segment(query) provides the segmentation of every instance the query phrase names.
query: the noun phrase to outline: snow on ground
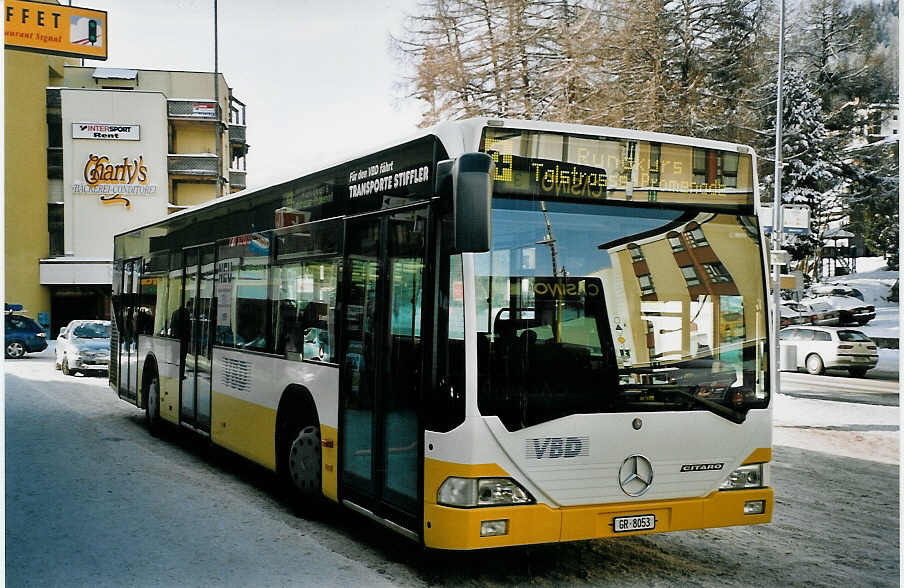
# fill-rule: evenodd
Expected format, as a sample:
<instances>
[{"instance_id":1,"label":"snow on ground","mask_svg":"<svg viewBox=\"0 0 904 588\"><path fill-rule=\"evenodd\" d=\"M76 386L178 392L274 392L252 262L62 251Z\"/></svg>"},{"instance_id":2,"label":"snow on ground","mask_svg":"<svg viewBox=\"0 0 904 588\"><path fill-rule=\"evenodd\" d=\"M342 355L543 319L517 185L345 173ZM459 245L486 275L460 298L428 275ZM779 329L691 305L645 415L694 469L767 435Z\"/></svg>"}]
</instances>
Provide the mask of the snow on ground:
<instances>
[{"instance_id":1,"label":"snow on ground","mask_svg":"<svg viewBox=\"0 0 904 588\"><path fill-rule=\"evenodd\" d=\"M900 459L899 435L900 419L899 408L894 406L881 406L800 398L779 394L774 397L773 417L774 421L773 444L793 447L837 455L897 465Z\"/></svg>"},{"instance_id":2,"label":"snow on ground","mask_svg":"<svg viewBox=\"0 0 904 588\"><path fill-rule=\"evenodd\" d=\"M852 327L871 337L894 338L898 338L900 330L899 325L899 308L896 304L895 306L876 307L876 317L864 326Z\"/></svg>"},{"instance_id":3,"label":"snow on ground","mask_svg":"<svg viewBox=\"0 0 904 588\"><path fill-rule=\"evenodd\" d=\"M890 289L899 277L899 272L889 270L884 259L880 257L857 258L857 272L853 274L826 278L826 282L853 287L863 292L865 303L884 306L896 305L896 303L887 301Z\"/></svg>"},{"instance_id":4,"label":"snow on ground","mask_svg":"<svg viewBox=\"0 0 904 588\"><path fill-rule=\"evenodd\" d=\"M899 271L889 271L886 262L883 257L865 257L857 259L857 273L849 275L827 278L827 282L848 286L858 289L864 296L864 302L876 306L876 317L866 325L856 328L871 337L890 338L898 338L900 330L900 310L899 303L887 300L892 286L899 279Z\"/></svg>"},{"instance_id":5,"label":"snow on ground","mask_svg":"<svg viewBox=\"0 0 904 588\"><path fill-rule=\"evenodd\" d=\"M900 354L901 350L897 349L886 349L878 348L879 358L875 371L876 370L899 373L900 371Z\"/></svg>"}]
</instances>

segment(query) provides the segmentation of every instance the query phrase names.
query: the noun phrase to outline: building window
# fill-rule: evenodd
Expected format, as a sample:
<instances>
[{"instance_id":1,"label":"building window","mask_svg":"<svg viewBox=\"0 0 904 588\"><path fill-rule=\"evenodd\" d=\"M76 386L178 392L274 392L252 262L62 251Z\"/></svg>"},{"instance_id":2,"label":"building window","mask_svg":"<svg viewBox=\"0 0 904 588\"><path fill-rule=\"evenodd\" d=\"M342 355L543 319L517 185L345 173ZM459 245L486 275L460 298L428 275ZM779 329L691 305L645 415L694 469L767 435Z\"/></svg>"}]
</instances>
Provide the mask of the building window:
<instances>
[{"instance_id":1,"label":"building window","mask_svg":"<svg viewBox=\"0 0 904 588\"><path fill-rule=\"evenodd\" d=\"M698 225L693 228L685 231L685 235L693 247L696 248L710 246L702 230Z\"/></svg>"},{"instance_id":2,"label":"building window","mask_svg":"<svg viewBox=\"0 0 904 588\"><path fill-rule=\"evenodd\" d=\"M660 171L661 149L661 145L658 143L650 143L650 167L649 172L650 176L649 185L652 187L656 187L660 186Z\"/></svg>"},{"instance_id":3,"label":"building window","mask_svg":"<svg viewBox=\"0 0 904 588\"><path fill-rule=\"evenodd\" d=\"M633 262L640 262L645 260L643 253L640 246L634 244L630 244L628 248Z\"/></svg>"},{"instance_id":4,"label":"building window","mask_svg":"<svg viewBox=\"0 0 904 588\"><path fill-rule=\"evenodd\" d=\"M643 295L655 294L655 288L650 274L644 274L637 276L641 291L642 296Z\"/></svg>"},{"instance_id":5,"label":"building window","mask_svg":"<svg viewBox=\"0 0 904 588\"><path fill-rule=\"evenodd\" d=\"M699 186L707 184L707 154L705 150L695 148L693 151L693 183Z\"/></svg>"},{"instance_id":6,"label":"building window","mask_svg":"<svg viewBox=\"0 0 904 588\"><path fill-rule=\"evenodd\" d=\"M683 274L688 286L696 286L701 284L700 280L695 267L691 265L692 266L683 266L680 268Z\"/></svg>"},{"instance_id":7,"label":"building window","mask_svg":"<svg viewBox=\"0 0 904 588\"><path fill-rule=\"evenodd\" d=\"M49 253L50 257L58 257L64 255L64 205L61 203L48 203L48 222L49 244Z\"/></svg>"},{"instance_id":8,"label":"building window","mask_svg":"<svg viewBox=\"0 0 904 588\"><path fill-rule=\"evenodd\" d=\"M725 152L722 157L723 164L722 167L722 184L728 188L737 188L737 182L739 155L736 153L731 153Z\"/></svg>"},{"instance_id":9,"label":"building window","mask_svg":"<svg viewBox=\"0 0 904 588\"><path fill-rule=\"evenodd\" d=\"M732 280L731 276L725 266L720 262L715 262L711 263L703 263L704 270L708 276L711 282L716 283L731 282Z\"/></svg>"},{"instance_id":10,"label":"building window","mask_svg":"<svg viewBox=\"0 0 904 588\"><path fill-rule=\"evenodd\" d=\"M677 233L671 233L667 238L673 252L677 252L684 251L685 247L680 237Z\"/></svg>"}]
</instances>

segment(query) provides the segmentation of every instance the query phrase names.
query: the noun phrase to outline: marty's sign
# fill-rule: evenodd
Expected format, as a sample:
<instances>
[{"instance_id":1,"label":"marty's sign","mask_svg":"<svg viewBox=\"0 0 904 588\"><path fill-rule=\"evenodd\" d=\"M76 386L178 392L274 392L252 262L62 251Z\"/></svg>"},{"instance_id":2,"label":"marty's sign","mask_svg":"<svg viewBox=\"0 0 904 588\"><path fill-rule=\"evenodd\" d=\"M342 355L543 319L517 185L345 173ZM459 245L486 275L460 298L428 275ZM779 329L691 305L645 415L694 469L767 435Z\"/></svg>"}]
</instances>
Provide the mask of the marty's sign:
<instances>
[{"instance_id":1,"label":"marty's sign","mask_svg":"<svg viewBox=\"0 0 904 588\"><path fill-rule=\"evenodd\" d=\"M73 194L98 194L102 203L107 204L121 203L127 208L131 208L131 201L125 195L151 195L157 193L158 185L148 184L148 170L143 161L143 154L136 159L127 157L123 157L121 161L111 162L108 156L91 154L86 162L83 175L85 182L73 184L72 189Z\"/></svg>"}]
</instances>

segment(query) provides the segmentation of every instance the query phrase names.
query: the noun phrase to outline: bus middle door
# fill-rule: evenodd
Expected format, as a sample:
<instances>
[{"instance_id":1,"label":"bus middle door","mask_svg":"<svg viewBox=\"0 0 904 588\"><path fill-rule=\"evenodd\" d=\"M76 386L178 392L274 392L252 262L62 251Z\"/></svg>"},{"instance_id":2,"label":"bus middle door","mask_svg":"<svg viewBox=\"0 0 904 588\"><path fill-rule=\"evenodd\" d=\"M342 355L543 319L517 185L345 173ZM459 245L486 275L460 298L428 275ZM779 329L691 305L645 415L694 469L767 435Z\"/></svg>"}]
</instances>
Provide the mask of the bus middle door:
<instances>
[{"instance_id":1,"label":"bus middle door","mask_svg":"<svg viewBox=\"0 0 904 588\"><path fill-rule=\"evenodd\" d=\"M184 370L181 382L181 401L180 420L202 431L210 432L211 407L212 335L215 263L215 249L212 244L184 250L185 266L184 271L183 294L184 316L187 321L182 343L183 348L182 359Z\"/></svg>"}]
</instances>

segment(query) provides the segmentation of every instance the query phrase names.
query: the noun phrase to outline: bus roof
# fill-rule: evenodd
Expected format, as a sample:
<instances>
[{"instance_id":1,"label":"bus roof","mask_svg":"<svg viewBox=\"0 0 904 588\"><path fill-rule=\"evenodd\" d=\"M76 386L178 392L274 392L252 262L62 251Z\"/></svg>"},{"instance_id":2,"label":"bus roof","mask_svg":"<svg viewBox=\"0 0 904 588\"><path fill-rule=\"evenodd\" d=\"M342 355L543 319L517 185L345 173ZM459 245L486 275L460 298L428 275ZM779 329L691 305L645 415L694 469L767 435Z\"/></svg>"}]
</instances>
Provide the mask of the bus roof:
<instances>
[{"instance_id":1,"label":"bus roof","mask_svg":"<svg viewBox=\"0 0 904 588\"><path fill-rule=\"evenodd\" d=\"M755 151L748 145L662 133L582 124L529 120L476 117L467 119L443 122L417 132L329 162L306 168L290 177L282 178L267 184L250 188L184 209L152 222L133 227L116 235L124 235L209 208L215 207L287 184L309 175L330 169L387 149L427 136L436 136L444 146L449 156L454 158L464 153L478 149L481 133L485 127L507 128L589 136L601 138L629 139L690 146L749 154L756 161Z\"/></svg>"}]
</instances>

